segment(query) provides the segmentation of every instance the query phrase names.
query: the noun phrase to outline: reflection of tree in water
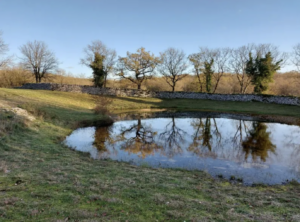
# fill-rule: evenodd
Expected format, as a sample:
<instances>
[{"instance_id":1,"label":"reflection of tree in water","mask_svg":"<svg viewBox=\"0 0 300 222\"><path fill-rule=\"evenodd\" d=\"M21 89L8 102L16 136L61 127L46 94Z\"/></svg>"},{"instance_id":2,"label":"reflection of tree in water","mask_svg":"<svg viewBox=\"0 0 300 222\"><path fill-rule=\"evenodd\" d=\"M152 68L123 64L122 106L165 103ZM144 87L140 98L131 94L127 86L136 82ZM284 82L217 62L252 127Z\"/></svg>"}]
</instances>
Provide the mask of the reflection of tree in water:
<instances>
[{"instance_id":1,"label":"reflection of tree in water","mask_svg":"<svg viewBox=\"0 0 300 222\"><path fill-rule=\"evenodd\" d=\"M110 132L109 127L96 127L95 135L94 138L95 138L94 143L93 143L96 148L100 151L107 151L106 147L105 146L105 142L110 139Z\"/></svg>"},{"instance_id":2,"label":"reflection of tree in water","mask_svg":"<svg viewBox=\"0 0 300 222\"><path fill-rule=\"evenodd\" d=\"M137 124L133 124L128 128L122 127L120 135L117 136L116 141L117 142L125 142L125 143L121 145L121 148L130 153L139 154L140 157L145 158L146 156L154 154L154 151L157 151L162 149L162 147L157 145L154 140L154 138L157 133L152 131L152 129L148 126L143 125L140 118L137 120ZM134 136L130 137L129 136L134 132Z\"/></svg>"},{"instance_id":3,"label":"reflection of tree in water","mask_svg":"<svg viewBox=\"0 0 300 222\"><path fill-rule=\"evenodd\" d=\"M300 145L298 145L293 147L293 151L291 157L290 156L290 161L289 165L294 168L297 173L298 171L299 177L300 175L300 160L299 162L300 156Z\"/></svg>"},{"instance_id":4,"label":"reflection of tree in water","mask_svg":"<svg viewBox=\"0 0 300 222\"><path fill-rule=\"evenodd\" d=\"M111 137L112 127L96 127L95 135L94 137L95 139L93 144L98 150L99 151L98 154L99 157L109 156L110 152L111 151L106 148L106 145L111 144L115 143L114 142L113 138ZM117 152L115 149L114 152Z\"/></svg>"},{"instance_id":5,"label":"reflection of tree in water","mask_svg":"<svg viewBox=\"0 0 300 222\"><path fill-rule=\"evenodd\" d=\"M242 146L245 153L245 159L247 159L250 153L252 156L252 160L256 160L259 156L261 160L265 162L268 156L268 152L270 151L274 153L276 148L276 146L271 142L270 137L270 133L267 132L267 128L266 124L257 122L252 123L253 129L249 131L249 134L248 134L246 139L242 142Z\"/></svg>"},{"instance_id":6,"label":"reflection of tree in water","mask_svg":"<svg viewBox=\"0 0 300 222\"><path fill-rule=\"evenodd\" d=\"M267 132L267 126L262 123L253 123L252 125L253 129L249 130L246 122L241 120L240 120L236 127L238 128L232 139L222 140L222 136L218 128L217 121L213 118L203 118L201 119L197 119L192 122L192 126L194 127L195 131L193 135L193 143L189 146L188 150L200 156L208 156L218 158L232 159L239 160L248 158L249 154L253 156L253 161L259 157L262 161L266 161L269 151L275 152L276 146L271 143L270 133Z\"/></svg>"},{"instance_id":7,"label":"reflection of tree in water","mask_svg":"<svg viewBox=\"0 0 300 222\"><path fill-rule=\"evenodd\" d=\"M232 139L232 142L237 145L240 145L243 141L243 131L246 132L247 132L248 127L246 123L244 122L246 121L240 120L239 119L237 126L236 124L237 130Z\"/></svg>"},{"instance_id":8,"label":"reflection of tree in water","mask_svg":"<svg viewBox=\"0 0 300 222\"><path fill-rule=\"evenodd\" d=\"M182 153L182 145L185 141L184 137L186 134L187 133L176 126L175 117L173 116L171 121L166 125L165 130L162 134L161 132L159 139L164 141L164 152L166 156L172 157L177 154Z\"/></svg>"},{"instance_id":9,"label":"reflection of tree in water","mask_svg":"<svg viewBox=\"0 0 300 222\"><path fill-rule=\"evenodd\" d=\"M212 139L211 130L211 120L210 118L206 118L203 134L203 141L202 145L206 147L211 151L211 137Z\"/></svg>"},{"instance_id":10,"label":"reflection of tree in water","mask_svg":"<svg viewBox=\"0 0 300 222\"><path fill-rule=\"evenodd\" d=\"M228 142L231 142L232 151L231 152L231 159L233 159L237 160L241 162L244 160L244 152L242 146L242 142L243 144L244 137L247 137L247 132L249 132L249 125L250 123L243 120L238 120L234 121L234 126L236 127L236 131L234 135Z\"/></svg>"},{"instance_id":11,"label":"reflection of tree in water","mask_svg":"<svg viewBox=\"0 0 300 222\"><path fill-rule=\"evenodd\" d=\"M288 161L286 161L287 164L290 168L295 170L295 172L298 172L298 176L300 179L300 139L299 141L300 135L300 127L295 125L294 125L284 132L282 132L281 137L284 139L282 140L283 144L282 147L285 147L285 153L290 153L290 155L288 157ZM278 159L282 157L278 156Z\"/></svg>"},{"instance_id":12,"label":"reflection of tree in water","mask_svg":"<svg viewBox=\"0 0 300 222\"><path fill-rule=\"evenodd\" d=\"M221 145L222 137L218 129L217 123L215 119L216 118L207 118L203 119L199 118L199 119L194 120L191 125L195 128L195 132L193 136L193 143L189 146L188 150L196 154L201 156L204 154L208 154L211 156L216 156L216 154L212 152L213 150L212 151L213 136L215 136L215 141L217 146ZM213 120L213 124L211 123ZM204 149L207 148L207 150Z\"/></svg>"}]
</instances>

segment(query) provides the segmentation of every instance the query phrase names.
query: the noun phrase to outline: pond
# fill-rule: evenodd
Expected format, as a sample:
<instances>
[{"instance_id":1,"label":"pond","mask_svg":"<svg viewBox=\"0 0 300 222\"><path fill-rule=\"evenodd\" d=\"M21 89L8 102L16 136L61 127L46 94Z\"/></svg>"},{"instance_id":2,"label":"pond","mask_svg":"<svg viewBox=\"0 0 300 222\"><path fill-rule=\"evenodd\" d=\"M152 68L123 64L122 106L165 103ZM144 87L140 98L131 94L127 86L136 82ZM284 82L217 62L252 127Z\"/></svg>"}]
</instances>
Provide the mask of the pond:
<instances>
[{"instance_id":1,"label":"pond","mask_svg":"<svg viewBox=\"0 0 300 222\"><path fill-rule=\"evenodd\" d=\"M119 120L109 127L86 127L75 130L64 142L67 146L79 151L89 152L93 159L109 159L128 162L138 165L157 167L180 168L191 170L203 170L215 177L225 178L248 185L261 183L266 184L281 184L293 180L300 182L300 126L266 122L250 116L210 115L203 113L193 113L193 115L180 115L166 114L162 117L146 118L137 115L134 120Z\"/></svg>"}]
</instances>

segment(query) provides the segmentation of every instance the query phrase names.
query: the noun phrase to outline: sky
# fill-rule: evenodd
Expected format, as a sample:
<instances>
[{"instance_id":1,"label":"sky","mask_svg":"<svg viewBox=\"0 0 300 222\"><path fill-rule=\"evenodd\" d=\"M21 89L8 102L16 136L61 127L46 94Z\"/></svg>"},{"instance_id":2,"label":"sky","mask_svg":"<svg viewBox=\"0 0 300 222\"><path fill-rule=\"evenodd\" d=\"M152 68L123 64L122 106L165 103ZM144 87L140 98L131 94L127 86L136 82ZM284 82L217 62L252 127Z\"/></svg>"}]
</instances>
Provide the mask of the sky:
<instances>
[{"instance_id":1,"label":"sky","mask_svg":"<svg viewBox=\"0 0 300 222\"><path fill-rule=\"evenodd\" d=\"M170 47L181 49L187 54L199 52L199 47L215 48L220 47L238 47L250 43L271 43L279 47L281 51L291 52L294 45L300 43L300 0L0 0L0 29L3 33L2 38L9 46L9 53L15 55L16 60L21 57L19 49L25 43L36 40L45 42L50 50L54 52L60 63L60 67L77 76L83 74L89 78L92 73L91 69L80 64L80 58L84 57L83 49L94 40L100 40L109 47L117 51L118 56L126 56L126 52L135 52L140 46L157 55L161 52Z\"/></svg>"}]
</instances>

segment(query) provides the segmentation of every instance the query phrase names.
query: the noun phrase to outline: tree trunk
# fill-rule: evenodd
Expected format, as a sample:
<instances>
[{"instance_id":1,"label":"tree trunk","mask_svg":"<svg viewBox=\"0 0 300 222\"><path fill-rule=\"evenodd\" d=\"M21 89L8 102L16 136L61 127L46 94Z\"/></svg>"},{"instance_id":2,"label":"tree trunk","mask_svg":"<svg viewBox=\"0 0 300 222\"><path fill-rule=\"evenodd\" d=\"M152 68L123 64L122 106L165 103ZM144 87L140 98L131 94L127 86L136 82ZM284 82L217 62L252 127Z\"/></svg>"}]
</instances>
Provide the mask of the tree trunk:
<instances>
[{"instance_id":1,"label":"tree trunk","mask_svg":"<svg viewBox=\"0 0 300 222\"><path fill-rule=\"evenodd\" d=\"M198 81L200 88L200 92L203 92L203 90L201 78L199 74L197 74Z\"/></svg>"},{"instance_id":2,"label":"tree trunk","mask_svg":"<svg viewBox=\"0 0 300 222\"><path fill-rule=\"evenodd\" d=\"M217 89L220 79L219 78L216 82L216 83L213 93L215 93Z\"/></svg>"},{"instance_id":3,"label":"tree trunk","mask_svg":"<svg viewBox=\"0 0 300 222\"><path fill-rule=\"evenodd\" d=\"M174 93L175 89L175 85L173 85L172 88L172 93Z\"/></svg>"},{"instance_id":4,"label":"tree trunk","mask_svg":"<svg viewBox=\"0 0 300 222\"><path fill-rule=\"evenodd\" d=\"M141 88L141 84L138 84L138 88L136 89L140 90Z\"/></svg>"},{"instance_id":5,"label":"tree trunk","mask_svg":"<svg viewBox=\"0 0 300 222\"><path fill-rule=\"evenodd\" d=\"M105 75L104 80L103 88L106 88L107 75Z\"/></svg>"}]
</instances>

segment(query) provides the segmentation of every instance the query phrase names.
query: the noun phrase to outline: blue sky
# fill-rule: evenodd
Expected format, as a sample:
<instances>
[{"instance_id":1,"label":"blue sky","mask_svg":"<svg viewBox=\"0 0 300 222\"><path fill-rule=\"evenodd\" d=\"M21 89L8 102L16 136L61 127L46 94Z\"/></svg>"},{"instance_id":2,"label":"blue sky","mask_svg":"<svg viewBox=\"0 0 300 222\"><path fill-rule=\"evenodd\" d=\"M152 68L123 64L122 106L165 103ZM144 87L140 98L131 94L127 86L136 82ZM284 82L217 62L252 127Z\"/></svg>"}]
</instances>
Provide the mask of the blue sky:
<instances>
[{"instance_id":1,"label":"blue sky","mask_svg":"<svg viewBox=\"0 0 300 222\"><path fill-rule=\"evenodd\" d=\"M109 47L116 49L119 56L125 56L127 51L134 52L141 47L156 54L170 47L182 49L188 54L197 52L200 46L213 47L236 47L251 43L271 43L279 46L282 51L291 51L293 45L300 43L300 0L0 0L0 29L3 33L3 40L9 44L10 53L20 57L19 47L29 41L37 40L44 41L55 54L61 63L60 67L76 75L83 73L90 77L92 71L78 63L83 56L83 48L94 40L100 40Z\"/></svg>"}]
</instances>

